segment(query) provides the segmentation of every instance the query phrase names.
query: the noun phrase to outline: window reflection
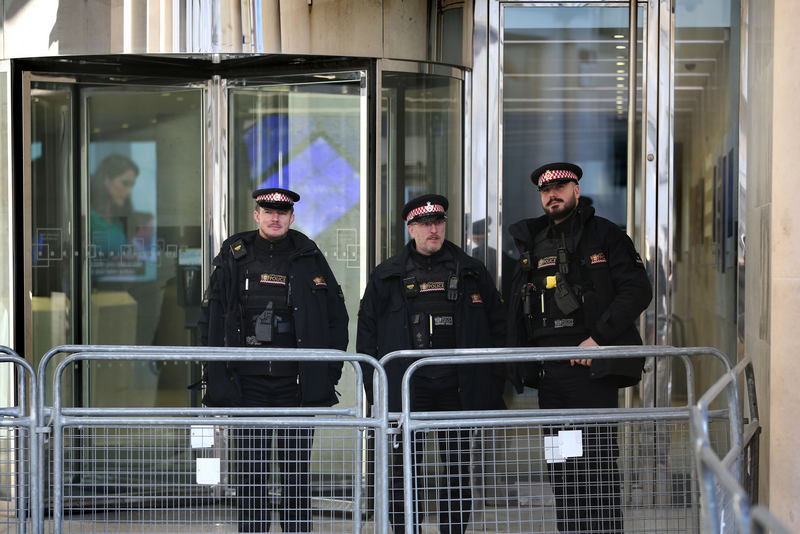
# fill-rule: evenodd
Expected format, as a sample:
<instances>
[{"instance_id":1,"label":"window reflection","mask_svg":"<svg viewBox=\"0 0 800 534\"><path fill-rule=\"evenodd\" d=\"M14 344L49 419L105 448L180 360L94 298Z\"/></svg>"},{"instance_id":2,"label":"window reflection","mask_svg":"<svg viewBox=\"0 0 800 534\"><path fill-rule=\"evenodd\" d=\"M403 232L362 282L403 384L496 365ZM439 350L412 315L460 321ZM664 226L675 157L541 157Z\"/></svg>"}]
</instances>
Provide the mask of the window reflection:
<instances>
[{"instance_id":1,"label":"window reflection","mask_svg":"<svg viewBox=\"0 0 800 534\"><path fill-rule=\"evenodd\" d=\"M324 254L343 290L350 318L350 342L354 347L357 310L361 295L364 263L359 242L365 231L362 215L362 182L366 179L361 170L366 148L362 132L362 94L360 73L342 73L325 82L315 77L311 83L261 86L233 89L231 98L231 168L233 233L254 229L253 213L255 205L251 195L255 189L274 187L287 188L298 193L302 199L294 205L295 219L292 227L313 239ZM344 386L343 399L355 390ZM345 380L355 379L348 372Z\"/></svg>"},{"instance_id":2,"label":"window reflection","mask_svg":"<svg viewBox=\"0 0 800 534\"><path fill-rule=\"evenodd\" d=\"M85 188L87 278L88 282L86 333L90 344L137 345L193 345L198 304L202 289L199 278L201 237L201 195L203 179L201 95L199 90L163 92L139 88L115 91L86 88L81 91L87 117L83 127L89 146L84 172ZM89 405L138 406L185 405L189 395L186 389L197 369L190 365L173 366L146 362L122 363L122 369L98 365L86 367Z\"/></svg>"}]
</instances>

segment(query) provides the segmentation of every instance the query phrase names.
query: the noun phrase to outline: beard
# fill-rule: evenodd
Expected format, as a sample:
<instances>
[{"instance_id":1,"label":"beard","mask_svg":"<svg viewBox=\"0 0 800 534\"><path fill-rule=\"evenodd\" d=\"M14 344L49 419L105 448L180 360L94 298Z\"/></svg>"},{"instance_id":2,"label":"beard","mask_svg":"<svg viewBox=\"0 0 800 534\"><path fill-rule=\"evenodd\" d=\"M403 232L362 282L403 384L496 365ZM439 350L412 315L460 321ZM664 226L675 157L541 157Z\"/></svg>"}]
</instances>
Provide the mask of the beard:
<instances>
[{"instance_id":1,"label":"beard","mask_svg":"<svg viewBox=\"0 0 800 534\"><path fill-rule=\"evenodd\" d=\"M556 202L548 203L544 208L546 215L552 220L562 220L569 216L577 206L578 202L577 198L574 196L570 196L569 198L561 199L561 202Z\"/></svg>"}]
</instances>

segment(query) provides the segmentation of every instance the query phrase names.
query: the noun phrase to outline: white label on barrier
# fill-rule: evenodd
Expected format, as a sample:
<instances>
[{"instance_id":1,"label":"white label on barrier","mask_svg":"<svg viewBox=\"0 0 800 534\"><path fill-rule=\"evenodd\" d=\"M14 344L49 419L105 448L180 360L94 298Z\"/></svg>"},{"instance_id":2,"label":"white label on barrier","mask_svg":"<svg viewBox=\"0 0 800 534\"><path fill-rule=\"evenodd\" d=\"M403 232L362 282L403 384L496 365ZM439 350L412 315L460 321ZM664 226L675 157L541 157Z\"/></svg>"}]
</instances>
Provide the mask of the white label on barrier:
<instances>
[{"instance_id":1,"label":"white label on barrier","mask_svg":"<svg viewBox=\"0 0 800 534\"><path fill-rule=\"evenodd\" d=\"M545 458L548 463L559 463L567 461L561 454L561 453L557 436L545 436L544 440Z\"/></svg>"},{"instance_id":2,"label":"white label on barrier","mask_svg":"<svg viewBox=\"0 0 800 534\"><path fill-rule=\"evenodd\" d=\"M208 425L192 425L191 430L191 445L193 449L204 448L210 448L214 446L214 439L215 433L214 426Z\"/></svg>"},{"instance_id":3,"label":"white label on barrier","mask_svg":"<svg viewBox=\"0 0 800 534\"><path fill-rule=\"evenodd\" d=\"M583 455L582 446L582 430L573 430L571 431L559 431L558 437L561 456L565 458L576 457L580 457Z\"/></svg>"},{"instance_id":4,"label":"white label on barrier","mask_svg":"<svg viewBox=\"0 0 800 534\"><path fill-rule=\"evenodd\" d=\"M200 485L216 485L220 483L220 458L197 458L196 463L196 483Z\"/></svg>"}]
</instances>

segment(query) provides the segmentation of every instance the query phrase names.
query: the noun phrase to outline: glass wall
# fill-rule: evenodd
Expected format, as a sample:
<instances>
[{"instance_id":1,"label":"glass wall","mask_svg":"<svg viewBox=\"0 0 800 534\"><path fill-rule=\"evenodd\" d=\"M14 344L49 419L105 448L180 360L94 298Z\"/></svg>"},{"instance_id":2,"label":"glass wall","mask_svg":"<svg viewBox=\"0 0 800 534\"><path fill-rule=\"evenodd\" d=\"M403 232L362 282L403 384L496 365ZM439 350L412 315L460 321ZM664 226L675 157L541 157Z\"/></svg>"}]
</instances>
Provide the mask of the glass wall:
<instances>
[{"instance_id":1,"label":"glass wall","mask_svg":"<svg viewBox=\"0 0 800 534\"><path fill-rule=\"evenodd\" d=\"M382 240L378 252L378 263L398 253L410 239L405 224L401 219L402 208L410 200L423 194L436 193L448 197L450 216L447 223L446 238L459 245L463 242L461 217L457 215L463 213L463 81L457 78L436 75L390 71L384 71L382 75L381 114L381 173L379 186L378 233Z\"/></svg>"},{"instance_id":2,"label":"glass wall","mask_svg":"<svg viewBox=\"0 0 800 534\"><path fill-rule=\"evenodd\" d=\"M582 199L592 204L599 214L625 229L627 213L628 104L629 26L629 7L588 7L584 6L544 7L508 6L502 12L502 147L503 279L506 291L518 254L507 228L519 220L544 215L539 193L530 180L531 172L543 164L560 161L576 163L584 170L580 185ZM640 43L638 57L636 129L640 132L642 64ZM644 10L640 7L638 41L642 43Z\"/></svg>"},{"instance_id":3,"label":"glass wall","mask_svg":"<svg viewBox=\"0 0 800 534\"><path fill-rule=\"evenodd\" d=\"M740 189L738 179L740 2L736 0L677 0L675 6L674 117L673 195L674 199L674 255L673 306L671 339L674 346L709 346L718 348L735 361L737 350L737 249L743 245L738 238ZM706 391L722 370L716 364L705 359L695 362L698 392ZM678 383L680 372L675 372L675 402L685 398L685 385Z\"/></svg>"}]
</instances>

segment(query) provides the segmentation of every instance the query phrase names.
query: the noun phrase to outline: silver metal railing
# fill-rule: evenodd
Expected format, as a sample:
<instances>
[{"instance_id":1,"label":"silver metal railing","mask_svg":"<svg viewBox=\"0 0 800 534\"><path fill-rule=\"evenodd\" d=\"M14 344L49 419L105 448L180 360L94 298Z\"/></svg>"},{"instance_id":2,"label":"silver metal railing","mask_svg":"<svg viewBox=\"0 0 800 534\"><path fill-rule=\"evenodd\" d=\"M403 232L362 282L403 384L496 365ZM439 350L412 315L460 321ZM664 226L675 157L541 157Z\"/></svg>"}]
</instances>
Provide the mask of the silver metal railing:
<instances>
[{"instance_id":1,"label":"silver metal railing","mask_svg":"<svg viewBox=\"0 0 800 534\"><path fill-rule=\"evenodd\" d=\"M160 531L218 531L235 522L239 487L223 478L217 485L201 481L200 466L215 465L220 472L237 474L226 464L242 452L236 439L244 430L273 431L278 445L280 431L313 436L317 464L330 480L343 476L345 462L353 474L353 483L324 486L329 490L345 488L343 506L327 508L312 506L319 519L313 529L324 532L389 532L389 461L394 440L401 438L407 444L402 451L404 486L403 500L406 526L423 526L436 509L442 474L448 467L434 454L445 436L468 437L472 515L470 529L503 532L557 531L559 507L544 439L560 431L581 431L587 436L609 433L614 467L599 478L619 472L619 506L625 531L650 532L790 532L762 506L752 506L742 484L752 461L745 452L758 437L759 420L749 357L733 367L723 353L710 348L606 347L591 350L592 359L638 357L679 359L686 369L687 402L685 406L607 410L543 410L537 409L442 412L412 412L410 399L411 378L420 368L430 365L585 359L588 349L566 348L530 349L477 349L401 351L385 356L380 363L368 356L327 350L166 347L120 347L69 345L53 348L43 358L37 371L10 349L0 347L0 362L11 362L17 370L18 396L14 407L0 408L0 424L6 432L7 454L13 461L5 531L35 534L145 528ZM346 361L354 368L357 384L353 405L326 408L72 407L65 405L63 383L68 370L78 362L184 362L288 360ZM402 412L388 414L388 385L384 366L396 358L413 358L402 382ZM697 401L691 358L710 357L722 362L723 376ZM362 365L373 368L375 405L369 413L363 394ZM747 375L749 416L745 427L739 397L741 373ZM281 502L282 492L273 489L265 498L272 503ZM44 402L49 379L52 383L52 406ZM369 493L374 491L374 516L369 511ZM374 461L366 447L374 437Z\"/></svg>"},{"instance_id":2,"label":"silver metal railing","mask_svg":"<svg viewBox=\"0 0 800 534\"><path fill-rule=\"evenodd\" d=\"M745 456L745 448L757 435L759 424L756 403L754 399L755 389L751 357L747 355L735 367L724 374L699 400L691 409L692 436L700 489L703 531L713 533L736 532L743 534L771 532L781 534L791 534L790 530L764 507L751 505L750 497L742 486L742 467ZM721 459L713 449L709 439L709 405L722 395L726 395L728 404L737 403L740 389L740 375L745 375L750 397L750 419L741 436Z\"/></svg>"}]
</instances>

